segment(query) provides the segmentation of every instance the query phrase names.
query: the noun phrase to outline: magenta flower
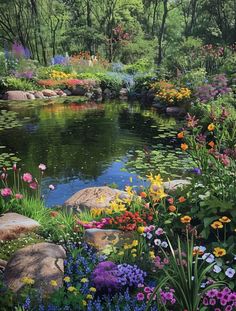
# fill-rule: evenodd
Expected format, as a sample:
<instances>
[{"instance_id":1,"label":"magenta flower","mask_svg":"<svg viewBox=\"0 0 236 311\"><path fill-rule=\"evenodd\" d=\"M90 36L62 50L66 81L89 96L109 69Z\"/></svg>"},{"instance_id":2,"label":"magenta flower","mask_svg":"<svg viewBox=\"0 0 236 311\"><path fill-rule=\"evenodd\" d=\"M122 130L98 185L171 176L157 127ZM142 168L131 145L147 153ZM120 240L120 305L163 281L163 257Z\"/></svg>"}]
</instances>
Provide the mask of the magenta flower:
<instances>
[{"instance_id":1,"label":"magenta flower","mask_svg":"<svg viewBox=\"0 0 236 311\"><path fill-rule=\"evenodd\" d=\"M144 290L145 293L151 293L152 291L150 287L145 287Z\"/></svg>"},{"instance_id":2,"label":"magenta flower","mask_svg":"<svg viewBox=\"0 0 236 311\"><path fill-rule=\"evenodd\" d=\"M5 189L1 189L1 194L3 197L7 197L12 195L12 190L9 188L3 188Z\"/></svg>"},{"instance_id":3,"label":"magenta flower","mask_svg":"<svg viewBox=\"0 0 236 311\"><path fill-rule=\"evenodd\" d=\"M47 167L45 166L47 165L41 163L41 165L40 163L38 167L41 171L45 171Z\"/></svg>"},{"instance_id":4,"label":"magenta flower","mask_svg":"<svg viewBox=\"0 0 236 311\"><path fill-rule=\"evenodd\" d=\"M157 230L155 232L156 235L159 236L164 234L164 230L161 228L157 228Z\"/></svg>"},{"instance_id":5,"label":"magenta flower","mask_svg":"<svg viewBox=\"0 0 236 311\"><path fill-rule=\"evenodd\" d=\"M34 190L36 190L38 186L38 184L34 181L35 182L31 182L29 185L30 188Z\"/></svg>"},{"instance_id":6,"label":"magenta flower","mask_svg":"<svg viewBox=\"0 0 236 311\"><path fill-rule=\"evenodd\" d=\"M15 198L18 199L22 199L23 197L23 195L19 193L17 193L16 195L15 193Z\"/></svg>"},{"instance_id":7,"label":"magenta flower","mask_svg":"<svg viewBox=\"0 0 236 311\"><path fill-rule=\"evenodd\" d=\"M138 301L143 301L144 299L144 294L140 292L139 292L136 297Z\"/></svg>"},{"instance_id":8,"label":"magenta flower","mask_svg":"<svg viewBox=\"0 0 236 311\"><path fill-rule=\"evenodd\" d=\"M28 182L26 183L31 183L33 179L32 175L29 173L24 173L22 177L23 181Z\"/></svg>"},{"instance_id":9,"label":"magenta flower","mask_svg":"<svg viewBox=\"0 0 236 311\"><path fill-rule=\"evenodd\" d=\"M13 165L13 171L16 171L17 170L17 166L15 162Z\"/></svg>"}]
</instances>

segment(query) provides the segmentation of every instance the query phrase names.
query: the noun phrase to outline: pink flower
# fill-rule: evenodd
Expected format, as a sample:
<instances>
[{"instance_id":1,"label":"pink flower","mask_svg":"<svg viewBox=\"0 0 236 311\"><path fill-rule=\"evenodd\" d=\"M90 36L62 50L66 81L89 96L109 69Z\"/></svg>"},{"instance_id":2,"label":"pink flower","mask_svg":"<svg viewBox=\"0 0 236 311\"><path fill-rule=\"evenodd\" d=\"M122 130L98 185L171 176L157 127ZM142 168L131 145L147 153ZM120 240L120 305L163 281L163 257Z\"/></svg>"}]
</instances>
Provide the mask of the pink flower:
<instances>
[{"instance_id":1,"label":"pink flower","mask_svg":"<svg viewBox=\"0 0 236 311\"><path fill-rule=\"evenodd\" d=\"M34 190L36 190L38 186L38 184L34 181L35 182L31 182L29 185L30 188Z\"/></svg>"},{"instance_id":2,"label":"pink flower","mask_svg":"<svg viewBox=\"0 0 236 311\"><path fill-rule=\"evenodd\" d=\"M4 197L11 196L12 194L12 190L9 188L3 188L5 189L1 189L1 195Z\"/></svg>"},{"instance_id":3,"label":"pink flower","mask_svg":"<svg viewBox=\"0 0 236 311\"><path fill-rule=\"evenodd\" d=\"M160 235L164 234L164 230L161 228L157 228L156 232L155 230L156 235L160 236Z\"/></svg>"},{"instance_id":4,"label":"pink flower","mask_svg":"<svg viewBox=\"0 0 236 311\"><path fill-rule=\"evenodd\" d=\"M143 301L145 296L144 295L143 293L139 292L136 297L138 301Z\"/></svg>"},{"instance_id":5,"label":"pink flower","mask_svg":"<svg viewBox=\"0 0 236 311\"><path fill-rule=\"evenodd\" d=\"M17 170L17 166L15 162L13 165L13 171L16 171Z\"/></svg>"},{"instance_id":6,"label":"pink flower","mask_svg":"<svg viewBox=\"0 0 236 311\"><path fill-rule=\"evenodd\" d=\"M4 180L8 178L6 177L9 176L5 173L2 173L0 177L0 179Z\"/></svg>"},{"instance_id":7,"label":"pink flower","mask_svg":"<svg viewBox=\"0 0 236 311\"><path fill-rule=\"evenodd\" d=\"M46 165L41 163L41 165L40 163L38 167L41 171L45 171L46 169Z\"/></svg>"},{"instance_id":8,"label":"pink flower","mask_svg":"<svg viewBox=\"0 0 236 311\"><path fill-rule=\"evenodd\" d=\"M23 195L19 193L17 193L16 195L15 193L15 198L18 199L22 199L23 197Z\"/></svg>"},{"instance_id":9,"label":"pink flower","mask_svg":"<svg viewBox=\"0 0 236 311\"><path fill-rule=\"evenodd\" d=\"M31 183L33 179L32 175L29 173L24 173L22 177L23 181L28 182L26 183Z\"/></svg>"},{"instance_id":10,"label":"pink flower","mask_svg":"<svg viewBox=\"0 0 236 311\"><path fill-rule=\"evenodd\" d=\"M49 188L50 190L54 190L55 188L55 186L51 184L50 183Z\"/></svg>"}]
</instances>

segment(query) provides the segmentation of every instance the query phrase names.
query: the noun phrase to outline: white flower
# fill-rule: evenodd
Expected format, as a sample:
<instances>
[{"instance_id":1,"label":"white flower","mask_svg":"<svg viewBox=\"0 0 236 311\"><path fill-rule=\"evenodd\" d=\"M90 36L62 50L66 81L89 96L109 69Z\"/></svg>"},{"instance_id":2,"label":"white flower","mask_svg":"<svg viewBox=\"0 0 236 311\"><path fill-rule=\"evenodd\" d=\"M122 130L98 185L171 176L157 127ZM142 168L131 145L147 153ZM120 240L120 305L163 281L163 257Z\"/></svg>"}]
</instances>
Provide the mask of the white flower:
<instances>
[{"instance_id":1,"label":"white flower","mask_svg":"<svg viewBox=\"0 0 236 311\"><path fill-rule=\"evenodd\" d=\"M161 245L163 248L167 248L168 247L168 243L165 241L164 240L161 244Z\"/></svg>"},{"instance_id":2,"label":"white flower","mask_svg":"<svg viewBox=\"0 0 236 311\"><path fill-rule=\"evenodd\" d=\"M155 238L154 243L156 246L160 246L161 244L161 240L160 239L156 239Z\"/></svg>"},{"instance_id":3,"label":"white flower","mask_svg":"<svg viewBox=\"0 0 236 311\"><path fill-rule=\"evenodd\" d=\"M220 266L216 265L214 265L213 270L215 273L220 273L222 269L221 268Z\"/></svg>"},{"instance_id":4,"label":"white flower","mask_svg":"<svg viewBox=\"0 0 236 311\"><path fill-rule=\"evenodd\" d=\"M51 184L50 183L49 188L50 190L54 190L55 188L55 186Z\"/></svg>"},{"instance_id":5,"label":"white flower","mask_svg":"<svg viewBox=\"0 0 236 311\"><path fill-rule=\"evenodd\" d=\"M206 260L206 262L211 263L213 263L215 259L214 255L210 253L205 253L202 257L203 260Z\"/></svg>"},{"instance_id":6,"label":"white flower","mask_svg":"<svg viewBox=\"0 0 236 311\"><path fill-rule=\"evenodd\" d=\"M234 278L233 277L235 273L235 269L229 267L225 272L225 275L230 278Z\"/></svg>"},{"instance_id":7,"label":"white flower","mask_svg":"<svg viewBox=\"0 0 236 311\"><path fill-rule=\"evenodd\" d=\"M208 283L201 283L201 288L205 288L207 284Z\"/></svg>"},{"instance_id":8,"label":"white flower","mask_svg":"<svg viewBox=\"0 0 236 311\"><path fill-rule=\"evenodd\" d=\"M46 165L41 163L41 165L40 163L38 167L41 171L45 171L46 169Z\"/></svg>"}]
</instances>

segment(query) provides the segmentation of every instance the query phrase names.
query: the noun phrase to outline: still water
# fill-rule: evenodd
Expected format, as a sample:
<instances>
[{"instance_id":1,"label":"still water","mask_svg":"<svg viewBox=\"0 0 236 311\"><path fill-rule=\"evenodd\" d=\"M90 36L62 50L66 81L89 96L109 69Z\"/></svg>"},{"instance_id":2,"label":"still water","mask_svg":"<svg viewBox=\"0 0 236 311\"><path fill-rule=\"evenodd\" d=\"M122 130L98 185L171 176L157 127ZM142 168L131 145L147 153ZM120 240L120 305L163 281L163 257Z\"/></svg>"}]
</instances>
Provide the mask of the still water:
<instances>
[{"instance_id":1,"label":"still water","mask_svg":"<svg viewBox=\"0 0 236 311\"><path fill-rule=\"evenodd\" d=\"M75 192L85 187L115 184L121 189L133 180L133 185L141 182L134 167L128 171L124 169L127 159L133 156L135 150L152 150L161 145L166 145L175 148L176 142L175 135L176 131L181 125L174 119L161 116L154 110L145 108L136 103L117 102L113 101L99 104L93 103L80 104L74 103L55 103L44 106L34 105L30 107L19 104L12 106L10 110L16 111L20 119L24 119L23 126L7 130L0 134L0 142L7 147L7 152L14 152L21 160L21 165L25 171L36 173L39 162L48 165L43 180L43 192L47 206L60 205ZM51 191L47 188L51 184L55 185L55 190Z\"/></svg>"}]
</instances>

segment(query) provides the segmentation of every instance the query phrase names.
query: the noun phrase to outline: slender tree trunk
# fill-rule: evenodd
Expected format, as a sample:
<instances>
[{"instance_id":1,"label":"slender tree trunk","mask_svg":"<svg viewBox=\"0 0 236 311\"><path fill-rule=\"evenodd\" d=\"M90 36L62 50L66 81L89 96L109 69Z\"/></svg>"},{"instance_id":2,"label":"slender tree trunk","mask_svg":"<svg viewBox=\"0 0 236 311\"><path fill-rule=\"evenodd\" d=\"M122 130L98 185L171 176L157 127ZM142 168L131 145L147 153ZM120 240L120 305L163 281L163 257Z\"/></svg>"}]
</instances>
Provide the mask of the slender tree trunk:
<instances>
[{"instance_id":1,"label":"slender tree trunk","mask_svg":"<svg viewBox=\"0 0 236 311\"><path fill-rule=\"evenodd\" d=\"M168 13L168 0L163 0L163 10L164 8L162 19L160 31L158 37L158 47L157 64L159 65L161 64L163 57L163 46L162 48L163 38L165 30L166 21Z\"/></svg>"}]
</instances>

